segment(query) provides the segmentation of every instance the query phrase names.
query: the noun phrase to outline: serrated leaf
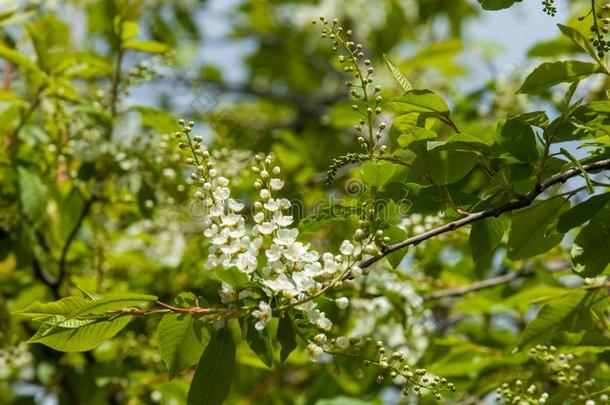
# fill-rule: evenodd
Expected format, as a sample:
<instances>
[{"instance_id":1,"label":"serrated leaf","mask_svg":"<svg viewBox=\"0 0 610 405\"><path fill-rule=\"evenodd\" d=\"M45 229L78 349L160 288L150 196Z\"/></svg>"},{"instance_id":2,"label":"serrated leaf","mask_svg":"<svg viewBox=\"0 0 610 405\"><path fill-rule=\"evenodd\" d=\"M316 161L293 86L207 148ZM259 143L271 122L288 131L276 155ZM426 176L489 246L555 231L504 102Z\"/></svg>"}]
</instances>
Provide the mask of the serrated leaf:
<instances>
[{"instance_id":1,"label":"serrated leaf","mask_svg":"<svg viewBox=\"0 0 610 405\"><path fill-rule=\"evenodd\" d=\"M574 267L573 271L581 277L594 277L602 273L606 268L610 262L610 256L608 253L610 250L610 208L606 207L594 216L586 227L582 229L575 239L571 252Z\"/></svg>"},{"instance_id":2,"label":"serrated leaf","mask_svg":"<svg viewBox=\"0 0 610 405\"><path fill-rule=\"evenodd\" d=\"M47 204L47 187L44 185L39 176L20 166L17 168L20 200L24 211L28 218L35 224L39 223L44 216Z\"/></svg>"},{"instance_id":3,"label":"serrated leaf","mask_svg":"<svg viewBox=\"0 0 610 405\"><path fill-rule=\"evenodd\" d=\"M391 178L395 171L395 167L392 163L384 162L366 162L361 168L362 179L369 185L379 188L383 187Z\"/></svg>"},{"instance_id":4,"label":"serrated leaf","mask_svg":"<svg viewBox=\"0 0 610 405\"><path fill-rule=\"evenodd\" d=\"M396 80L400 85L405 92L409 91L413 89L413 86L397 66L388 58L386 54L383 54L383 57L386 64Z\"/></svg>"},{"instance_id":5,"label":"serrated leaf","mask_svg":"<svg viewBox=\"0 0 610 405\"><path fill-rule=\"evenodd\" d=\"M610 204L610 192L593 196L583 202L572 207L563 213L561 215L558 219L556 226L557 231L564 233L587 222L602 209L606 206Z\"/></svg>"},{"instance_id":6,"label":"serrated leaf","mask_svg":"<svg viewBox=\"0 0 610 405\"><path fill-rule=\"evenodd\" d=\"M518 91L519 93L532 94L538 94L555 85L566 82L575 82L589 75L601 72L601 68L595 64L572 60L573 61L548 62L542 64L536 68L527 76L524 82Z\"/></svg>"},{"instance_id":7,"label":"serrated leaf","mask_svg":"<svg viewBox=\"0 0 610 405\"><path fill-rule=\"evenodd\" d=\"M290 316L288 313L285 313L283 317L281 317L278 324L277 335L276 337L281 346L280 357L280 361L283 363L296 348L297 347L296 336L296 332Z\"/></svg>"},{"instance_id":8,"label":"serrated leaf","mask_svg":"<svg viewBox=\"0 0 610 405\"><path fill-rule=\"evenodd\" d=\"M156 301L157 297L152 295L136 294L129 294L109 294L93 301L90 301L69 315L69 318L76 318L80 316L87 315L103 314L105 312L127 308Z\"/></svg>"},{"instance_id":9,"label":"serrated leaf","mask_svg":"<svg viewBox=\"0 0 610 405\"><path fill-rule=\"evenodd\" d=\"M82 322L78 325L68 323L68 327L62 327L62 322L58 323L56 319L43 323L40 327L37 332L27 343L40 343L59 351L70 352L79 352L92 350L104 341L113 337L130 322L132 316L124 315L110 319L103 318Z\"/></svg>"},{"instance_id":10,"label":"serrated leaf","mask_svg":"<svg viewBox=\"0 0 610 405\"><path fill-rule=\"evenodd\" d=\"M576 29L572 27L560 24L557 24L558 27L562 33L562 34L571 39L573 43L580 47L583 51L587 52L592 58L600 62L600 60L596 50L593 47L591 43L581 32Z\"/></svg>"},{"instance_id":11,"label":"serrated leaf","mask_svg":"<svg viewBox=\"0 0 610 405\"><path fill-rule=\"evenodd\" d=\"M202 321L189 314L179 314L172 313L163 316L159 325L159 351L162 358L168 368L170 379L175 377L180 371L197 363L202 354L204 349L210 338L209 333Z\"/></svg>"},{"instance_id":12,"label":"serrated leaf","mask_svg":"<svg viewBox=\"0 0 610 405\"><path fill-rule=\"evenodd\" d=\"M300 221L298 226L301 233L314 232L326 225L335 221L340 222L346 221L351 217L358 214L361 210L359 208L336 204L329 207L320 208Z\"/></svg>"},{"instance_id":13,"label":"serrated leaf","mask_svg":"<svg viewBox=\"0 0 610 405\"><path fill-rule=\"evenodd\" d=\"M86 305L91 301L80 297L66 297L57 301L46 303L35 302L20 310L14 312L14 314L18 314L36 319L42 319L58 315L66 316Z\"/></svg>"},{"instance_id":14,"label":"serrated leaf","mask_svg":"<svg viewBox=\"0 0 610 405\"><path fill-rule=\"evenodd\" d=\"M504 234L508 227L509 223L508 217L501 217L492 217L484 219L475 223L470 231L469 242L471 250L473 256L473 260L477 261L491 253L500 243Z\"/></svg>"},{"instance_id":15,"label":"serrated leaf","mask_svg":"<svg viewBox=\"0 0 610 405\"><path fill-rule=\"evenodd\" d=\"M212 333L210 340L200 359L196 370L190 385L187 398L187 405L222 405L230 390L232 380L235 361L235 351L236 349L232 334L230 329L226 327Z\"/></svg>"},{"instance_id":16,"label":"serrated leaf","mask_svg":"<svg viewBox=\"0 0 610 405\"><path fill-rule=\"evenodd\" d=\"M602 290L585 291L581 290L571 292L565 295L560 298L549 301L543 306L536 317L528 323L520 338L517 346L520 349L535 343L544 342L553 337L559 332L566 331L574 333L582 331L582 319L590 317L590 311L593 306L608 298L608 294Z\"/></svg>"},{"instance_id":17,"label":"serrated leaf","mask_svg":"<svg viewBox=\"0 0 610 405\"><path fill-rule=\"evenodd\" d=\"M549 198L542 202L523 209L513 214L512 219L508 242L508 257L512 260L519 260L535 256L546 252L560 243L565 234L553 234L547 235L546 231L549 225L562 213L570 206L565 198Z\"/></svg>"}]
</instances>

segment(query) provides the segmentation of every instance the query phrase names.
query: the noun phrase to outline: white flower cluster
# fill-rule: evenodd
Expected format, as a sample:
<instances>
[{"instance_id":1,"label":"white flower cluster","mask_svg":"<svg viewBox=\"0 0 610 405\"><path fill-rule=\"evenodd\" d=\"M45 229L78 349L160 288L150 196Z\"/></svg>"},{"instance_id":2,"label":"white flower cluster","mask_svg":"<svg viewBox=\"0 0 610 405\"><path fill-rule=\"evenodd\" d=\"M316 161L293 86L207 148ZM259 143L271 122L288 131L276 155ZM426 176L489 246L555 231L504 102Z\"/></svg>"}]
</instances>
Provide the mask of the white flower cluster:
<instances>
[{"instance_id":1,"label":"white flower cluster","mask_svg":"<svg viewBox=\"0 0 610 405\"><path fill-rule=\"evenodd\" d=\"M363 274L357 263L367 256L363 252L373 250L361 236L359 242L344 241L340 248L340 254L319 253L308 244L298 241L299 229L292 227L293 217L287 213L292 204L286 199L275 197L275 193L283 188L284 183L279 177L282 169L272 165L272 158L256 156L256 164L252 169L257 175L255 186L260 197L253 205L252 226L243 213L244 204L231 198L228 179L218 173L215 162L208 152L204 151L196 165L196 174L192 177L202 185L194 195L203 202L208 214L203 222L204 234L211 242L206 268L236 268L262 287L269 299L276 298L281 304L304 312L306 318L317 327L329 331L333 323L318 308L313 299L320 291L350 274L356 277ZM261 301L258 308L251 313L257 320L256 329L261 330L271 318L271 308L267 302ZM230 303L239 298L232 286L223 283L219 293L223 302ZM340 300L339 307L346 307L346 300Z\"/></svg>"},{"instance_id":2,"label":"white flower cluster","mask_svg":"<svg viewBox=\"0 0 610 405\"><path fill-rule=\"evenodd\" d=\"M418 235L443 225L445 222L445 215L443 212L439 212L436 216L429 216L431 215L424 216L420 214L416 213L402 219L398 227L406 231L408 235Z\"/></svg>"},{"instance_id":3,"label":"white flower cluster","mask_svg":"<svg viewBox=\"0 0 610 405\"><path fill-rule=\"evenodd\" d=\"M34 368L32 363L33 357L28 349L28 345L21 341L18 345L10 346L6 348L0 349L0 380L8 379L15 376L18 379L31 379L34 374Z\"/></svg>"}]
</instances>

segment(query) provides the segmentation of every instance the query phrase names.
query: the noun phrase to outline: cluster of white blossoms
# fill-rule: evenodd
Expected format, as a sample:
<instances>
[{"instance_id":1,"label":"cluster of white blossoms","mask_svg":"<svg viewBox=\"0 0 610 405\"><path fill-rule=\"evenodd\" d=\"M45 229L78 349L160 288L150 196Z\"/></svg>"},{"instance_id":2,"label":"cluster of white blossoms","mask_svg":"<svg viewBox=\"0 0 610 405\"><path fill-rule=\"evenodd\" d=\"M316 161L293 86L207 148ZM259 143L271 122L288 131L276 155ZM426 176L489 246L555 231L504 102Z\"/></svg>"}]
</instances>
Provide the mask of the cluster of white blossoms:
<instances>
[{"instance_id":1,"label":"cluster of white blossoms","mask_svg":"<svg viewBox=\"0 0 610 405\"><path fill-rule=\"evenodd\" d=\"M4 380L13 377L20 379L31 379L35 372L32 362L33 362L33 357L28 349L28 345L21 341L19 344L0 349L0 380Z\"/></svg>"},{"instance_id":2,"label":"cluster of white blossoms","mask_svg":"<svg viewBox=\"0 0 610 405\"><path fill-rule=\"evenodd\" d=\"M260 286L269 300L273 299L283 308L292 307L303 312L306 318L318 328L329 331L333 324L317 306L313 299L327 288L349 277L359 277L363 271L357 264L379 250L372 242L359 233L355 236L356 241L344 240L340 247L340 254L320 253L312 248L310 244L298 241L299 231L293 224L293 218L288 212L291 207L290 200L274 196L285 184L280 178L281 168L273 165L271 156L255 156L255 164L251 169L258 175L254 185L260 197L253 203L251 221L246 221L245 204L231 198L230 181L219 173L213 155L204 150L198 156L197 161L193 158L188 162L196 167L192 180L199 182L200 186L195 195L203 204L207 214L202 223L205 237L210 241L209 255L206 265L208 269L222 268L226 269L235 268L246 275L249 280ZM257 320L256 329L262 330L270 319L272 311L269 303L263 300L252 314ZM219 295L224 303L234 302L240 297L231 285L223 282ZM345 308L347 303L346 297L338 302L339 306ZM240 295L248 295L248 291L242 291Z\"/></svg>"}]
</instances>

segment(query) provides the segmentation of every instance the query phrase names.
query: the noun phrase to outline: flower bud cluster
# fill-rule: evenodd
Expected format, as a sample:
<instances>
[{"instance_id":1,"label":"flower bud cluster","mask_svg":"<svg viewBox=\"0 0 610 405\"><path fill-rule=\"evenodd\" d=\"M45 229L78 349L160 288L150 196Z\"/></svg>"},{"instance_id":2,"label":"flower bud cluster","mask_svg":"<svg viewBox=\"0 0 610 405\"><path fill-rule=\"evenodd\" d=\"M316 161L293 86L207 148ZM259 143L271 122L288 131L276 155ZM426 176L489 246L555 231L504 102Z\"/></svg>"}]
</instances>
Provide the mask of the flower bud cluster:
<instances>
[{"instance_id":1,"label":"flower bud cluster","mask_svg":"<svg viewBox=\"0 0 610 405\"><path fill-rule=\"evenodd\" d=\"M324 354L332 356L352 358L361 363L361 367L356 370L356 375L363 375L363 368L375 367L379 370L376 380L377 384L383 384L387 381L400 386L403 395L408 396L412 394L421 397L429 393L437 400L442 400L442 392L453 392L456 388L454 384L441 377L433 375L423 368L412 369L405 354L400 351L390 351L382 341L375 341L371 338L351 337L340 336L329 340L325 334L318 334L311 339L307 352L314 360L323 358Z\"/></svg>"},{"instance_id":2,"label":"flower bud cluster","mask_svg":"<svg viewBox=\"0 0 610 405\"><path fill-rule=\"evenodd\" d=\"M34 373L33 361L33 357L28 348L28 344L21 342L16 345L11 345L7 347L0 349L0 381L5 380L10 378L23 379L27 380L32 378Z\"/></svg>"}]
</instances>

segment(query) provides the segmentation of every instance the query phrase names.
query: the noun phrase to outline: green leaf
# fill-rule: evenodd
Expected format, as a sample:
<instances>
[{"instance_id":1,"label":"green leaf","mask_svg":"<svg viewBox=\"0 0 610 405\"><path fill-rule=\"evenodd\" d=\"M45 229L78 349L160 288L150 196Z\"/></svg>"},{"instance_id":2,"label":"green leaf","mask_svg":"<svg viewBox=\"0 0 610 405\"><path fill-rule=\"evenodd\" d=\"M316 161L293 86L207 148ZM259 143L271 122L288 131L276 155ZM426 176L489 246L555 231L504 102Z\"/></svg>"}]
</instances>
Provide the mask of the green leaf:
<instances>
[{"instance_id":1,"label":"green leaf","mask_svg":"<svg viewBox=\"0 0 610 405\"><path fill-rule=\"evenodd\" d=\"M403 148L408 148L412 143L420 141L428 141L433 140L437 138L437 134L433 131L428 129L420 128L415 128L408 133L400 135L397 140L398 145ZM399 117L404 117L404 115Z\"/></svg>"},{"instance_id":2,"label":"green leaf","mask_svg":"<svg viewBox=\"0 0 610 405\"><path fill-rule=\"evenodd\" d=\"M32 72L38 74L44 74L44 72L33 62L19 52L0 43L0 58L5 59L9 61L14 65L19 67L27 71Z\"/></svg>"},{"instance_id":3,"label":"green leaf","mask_svg":"<svg viewBox=\"0 0 610 405\"><path fill-rule=\"evenodd\" d=\"M539 154L536 139L536 134L532 127L519 119L512 118L505 121L499 120L496 135L496 141L500 146L522 162L532 163L538 160Z\"/></svg>"},{"instance_id":4,"label":"green leaf","mask_svg":"<svg viewBox=\"0 0 610 405\"><path fill-rule=\"evenodd\" d=\"M199 361L198 367L195 372L188 392L187 401L187 405L222 405L230 390L235 362L235 352L236 348L230 329L226 327L212 333L211 338Z\"/></svg>"},{"instance_id":5,"label":"green leaf","mask_svg":"<svg viewBox=\"0 0 610 405\"><path fill-rule=\"evenodd\" d=\"M518 92L528 94L538 94L555 85L566 82L574 82L579 80L586 76L602 72L601 68L596 64L589 63L572 60L573 61L565 61L544 63L539 66L531 73L527 77Z\"/></svg>"},{"instance_id":6,"label":"green leaf","mask_svg":"<svg viewBox=\"0 0 610 405\"><path fill-rule=\"evenodd\" d=\"M592 195L595 191L589 175L582 165L580 161L577 159L569 152L564 148L560 148L560 152L565 156L579 169L582 176L584 177L588 193Z\"/></svg>"},{"instance_id":7,"label":"green leaf","mask_svg":"<svg viewBox=\"0 0 610 405\"><path fill-rule=\"evenodd\" d=\"M391 178L395 171L395 167L392 163L386 162L367 162L362 165L361 170L362 178L364 182L371 186L378 188L383 187Z\"/></svg>"},{"instance_id":8,"label":"green leaf","mask_svg":"<svg viewBox=\"0 0 610 405\"><path fill-rule=\"evenodd\" d=\"M549 225L563 212L569 207L568 200L557 197L548 199L542 202L519 211L513 214L508 243L508 257L512 260L519 260L535 256L546 252L561 242L565 234L561 234L553 233L547 236L546 231Z\"/></svg>"},{"instance_id":9,"label":"green leaf","mask_svg":"<svg viewBox=\"0 0 610 405\"><path fill-rule=\"evenodd\" d=\"M561 331L573 332L579 332L583 330L583 320L590 317L591 308L597 305L602 301L608 299L608 295L604 290L595 289L597 290L585 291L581 290L575 291L549 301L543 306L536 317L528 323L517 345L519 349L540 342L545 342L552 338Z\"/></svg>"},{"instance_id":10,"label":"green leaf","mask_svg":"<svg viewBox=\"0 0 610 405\"><path fill-rule=\"evenodd\" d=\"M268 327L266 327L259 331L254 327L258 319L251 317L248 320L241 323L242 329L242 334L251 350L256 354L267 367L271 368L273 364L273 347Z\"/></svg>"},{"instance_id":11,"label":"green leaf","mask_svg":"<svg viewBox=\"0 0 610 405\"><path fill-rule=\"evenodd\" d=\"M413 89L413 86L397 66L388 58L386 54L383 54L383 57L386 64L396 80L400 85L405 92L407 92Z\"/></svg>"},{"instance_id":12,"label":"green leaf","mask_svg":"<svg viewBox=\"0 0 610 405\"><path fill-rule=\"evenodd\" d=\"M159 324L158 330L159 338L159 352L169 371L170 379L175 377L180 371L197 363L202 354L204 349L210 338L209 333L204 324L201 320L189 314L183 314L172 313L164 315ZM188 293L184 293L179 296L184 300L191 301L194 305L195 295Z\"/></svg>"},{"instance_id":13,"label":"green leaf","mask_svg":"<svg viewBox=\"0 0 610 405\"><path fill-rule=\"evenodd\" d=\"M20 200L24 211L27 216L34 224L38 224L43 217L45 213L47 202L47 187L44 185L39 176L20 166L17 168L18 176L19 190Z\"/></svg>"},{"instance_id":14,"label":"green leaf","mask_svg":"<svg viewBox=\"0 0 610 405\"><path fill-rule=\"evenodd\" d=\"M73 319L85 315L91 315L102 314L109 311L124 309L151 302L157 301L158 297L152 295L136 294L109 294L93 301L87 301L89 302L70 314L69 314L68 318Z\"/></svg>"},{"instance_id":15,"label":"green leaf","mask_svg":"<svg viewBox=\"0 0 610 405\"><path fill-rule=\"evenodd\" d=\"M392 226L384 230L384 236L389 237L389 243L392 244L400 242L407 238L407 233L402 229L396 226ZM390 264L393 268L397 268L399 266L407 252L407 248L403 248L386 256L386 258Z\"/></svg>"},{"instance_id":16,"label":"green leaf","mask_svg":"<svg viewBox=\"0 0 610 405\"><path fill-rule=\"evenodd\" d=\"M29 317L35 320L41 320L59 315L67 316L78 309L88 304L90 301L84 298L75 296L73 297L66 297L54 302L46 303L35 302L20 310L13 313Z\"/></svg>"},{"instance_id":17,"label":"green leaf","mask_svg":"<svg viewBox=\"0 0 610 405\"><path fill-rule=\"evenodd\" d=\"M227 268L219 267L214 269L214 273L218 279L234 287L241 286L249 282L248 275L241 271L235 267Z\"/></svg>"},{"instance_id":18,"label":"green leaf","mask_svg":"<svg viewBox=\"0 0 610 405\"><path fill-rule=\"evenodd\" d=\"M589 54L592 58L601 63L598 55L592 44L581 32L574 28L561 24L557 24L558 27L562 33L562 34L571 39L573 43Z\"/></svg>"},{"instance_id":19,"label":"green leaf","mask_svg":"<svg viewBox=\"0 0 610 405\"><path fill-rule=\"evenodd\" d=\"M476 166L479 161L476 154L466 151L461 146L448 144L443 147L437 147L428 153L426 160L431 178L436 185L446 185L454 183L463 178Z\"/></svg>"},{"instance_id":20,"label":"green leaf","mask_svg":"<svg viewBox=\"0 0 610 405\"><path fill-rule=\"evenodd\" d=\"M477 261L491 253L500 243L504 234L508 227L509 223L508 217L501 216L499 217L492 217L484 219L475 223L472 227L469 238L469 242L471 250L473 256L473 260Z\"/></svg>"},{"instance_id":21,"label":"green leaf","mask_svg":"<svg viewBox=\"0 0 610 405\"><path fill-rule=\"evenodd\" d=\"M165 44L160 42L154 41L148 41L142 40L132 39L124 42L124 47L127 49L134 50L142 52L155 54L160 53L166 53L171 49Z\"/></svg>"},{"instance_id":22,"label":"green leaf","mask_svg":"<svg viewBox=\"0 0 610 405\"><path fill-rule=\"evenodd\" d=\"M280 361L284 362L289 356L297 347L296 336L296 331L294 328L291 317L288 313L284 313L284 316L280 318L277 331L277 335L276 337L281 346L280 357Z\"/></svg>"},{"instance_id":23,"label":"green leaf","mask_svg":"<svg viewBox=\"0 0 610 405\"><path fill-rule=\"evenodd\" d=\"M610 203L610 192L593 196L583 202L572 207L563 213L558 219L556 227L557 231L564 233L589 221L593 216Z\"/></svg>"},{"instance_id":24,"label":"green leaf","mask_svg":"<svg viewBox=\"0 0 610 405\"><path fill-rule=\"evenodd\" d=\"M510 7L515 3L523 1L521 0L478 0L484 10L496 10L505 9Z\"/></svg>"},{"instance_id":25,"label":"green leaf","mask_svg":"<svg viewBox=\"0 0 610 405\"><path fill-rule=\"evenodd\" d=\"M342 396L332 398L328 399L320 399L316 401L314 405L374 405L378 403L370 401L356 398L352 397Z\"/></svg>"},{"instance_id":26,"label":"green leaf","mask_svg":"<svg viewBox=\"0 0 610 405\"><path fill-rule=\"evenodd\" d=\"M534 112L523 113L518 115L514 117L529 125L534 126L545 129L549 125L550 121L547 115L544 111L532 111Z\"/></svg>"},{"instance_id":27,"label":"green leaf","mask_svg":"<svg viewBox=\"0 0 610 405\"><path fill-rule=\"evenodd\" d=\"M390 104L396 112L402 114L415 112L435 114L440 116L449 117L449 108L443 99L430 90L410 90L404 95L393 99Z\"/></svg>"},{"instance_id":28,"label":"green leaf","mask_svg":"<svg viewBox=\"0 0 610 405\"><path fill-rule=\"evenodd\" d=\"M610 256L608 253L610 250L610 208L606 207L593 217L587 226L582 229L575 239L571 252L574 267L573 271L581 277L594 277L602 273L606 268L610 262Z\"/></svg>"},{"instance_id":29,"label":"green leaf","mask_svg":"<svg viewBox=\"0 0 610 405\"><path fill-rule=\"evenodd\" d=\"M87 320L81 320L82 324L73 324L61 322L55 318L42 324L35 335L27 343L40 343L59 351L70 352L79 352L92 350L104 341L113 337L128 324L131 319L131 315L123 315L111 319L103 318Z\"/></svg>"}]
</instances>

